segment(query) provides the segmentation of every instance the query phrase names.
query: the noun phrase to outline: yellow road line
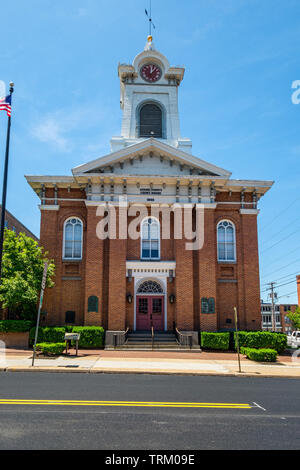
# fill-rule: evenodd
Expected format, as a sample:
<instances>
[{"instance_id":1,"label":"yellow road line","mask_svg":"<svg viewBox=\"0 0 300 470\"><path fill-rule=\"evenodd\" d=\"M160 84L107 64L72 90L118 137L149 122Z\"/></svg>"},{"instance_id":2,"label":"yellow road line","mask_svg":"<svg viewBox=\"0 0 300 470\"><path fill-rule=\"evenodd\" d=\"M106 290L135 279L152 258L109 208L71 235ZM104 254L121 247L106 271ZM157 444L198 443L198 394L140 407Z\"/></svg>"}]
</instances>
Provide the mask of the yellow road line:
<instances>
[{"instance_id":1,"label":"yellow road line","mask_svg":"<svg viewBox=\"0 0 300 470\"><path fill-rule=\"evenodd\" d=\"M33 405L56 406L112 406L119 407L117 406L138 407L163 407L186 408L208 408L251 409L250 404L234 403L214 403L182 402L156 402L118 401L97 401L75 400L58 400L16 399L0 399L0 404L23 405Z\"/></svg>"}]
</instances>

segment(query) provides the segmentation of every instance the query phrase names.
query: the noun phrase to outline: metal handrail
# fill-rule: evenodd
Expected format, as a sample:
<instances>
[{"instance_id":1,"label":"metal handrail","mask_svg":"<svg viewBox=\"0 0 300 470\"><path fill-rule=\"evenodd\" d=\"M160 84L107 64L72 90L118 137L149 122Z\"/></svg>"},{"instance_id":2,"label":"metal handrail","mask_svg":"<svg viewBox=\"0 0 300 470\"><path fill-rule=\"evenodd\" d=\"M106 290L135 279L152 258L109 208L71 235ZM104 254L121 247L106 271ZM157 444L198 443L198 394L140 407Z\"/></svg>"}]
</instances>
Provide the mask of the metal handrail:
<instances>
[{"instance_id":1,"label":"metal handrail","mask_svg":"<svg viewBox=\"0 0 300 470\"><path fill-rule=\"evenodd\" d=\"M129 330L129 327L128 327L125 332L120 333L116 334L114 334L114 342L113 340L114 348L115 348L121 344L125 344ZM122 342L121 343L120 338L124 336L124 342Z\"/></svg>"},{"instance_id":2,"label":"metal handrail","mask_svg":"<svg viewBox=\"0 0 300 470\"><path fill-rule=\"evenodd\" d=\"M152 337L152 351L154 348L154 328L152 325L151 329Z\"/></svg>"},{"instance_id":3,"label":"metal handrail","mask_svg":"<svg viewBox=\"0 0 300 470\"><path fill-rule=\"evenodd\" d=\"M178 328L175 328L176 336L178 337L178 341L180 345L187 346L189 346L191 350L192 349L193 339L193 335L190 333L183 333L178 330Z\"/></svg>"}]
</instances>

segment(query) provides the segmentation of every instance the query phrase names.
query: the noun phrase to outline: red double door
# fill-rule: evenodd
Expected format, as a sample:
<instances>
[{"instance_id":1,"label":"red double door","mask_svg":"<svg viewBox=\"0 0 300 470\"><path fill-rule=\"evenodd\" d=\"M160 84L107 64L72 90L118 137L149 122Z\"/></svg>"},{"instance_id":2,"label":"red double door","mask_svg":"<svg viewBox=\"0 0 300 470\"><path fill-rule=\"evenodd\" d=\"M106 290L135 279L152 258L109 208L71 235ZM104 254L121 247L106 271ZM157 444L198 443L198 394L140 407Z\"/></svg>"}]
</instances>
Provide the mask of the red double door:
<instances>
[{"instance_id":1,"label":"red double door","mask_svg":"<svg viewBox=\"0 0 300 470\"><path fill-rule=\"evenodd\" d=\"M136 330L151 330L152 325L155 329L160 331L164 330L164 296L136 296Z\"/></svg>"}]
</instances>

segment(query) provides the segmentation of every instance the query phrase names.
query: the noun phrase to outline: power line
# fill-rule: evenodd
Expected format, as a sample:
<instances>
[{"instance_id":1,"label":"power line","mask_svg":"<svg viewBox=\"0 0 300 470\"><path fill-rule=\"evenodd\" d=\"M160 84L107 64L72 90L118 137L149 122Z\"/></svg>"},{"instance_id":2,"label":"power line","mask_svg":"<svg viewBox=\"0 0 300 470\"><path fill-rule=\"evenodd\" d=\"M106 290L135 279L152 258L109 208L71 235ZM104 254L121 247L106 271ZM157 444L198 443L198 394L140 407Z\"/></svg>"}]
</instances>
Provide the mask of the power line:
<instances>
[{"instance_id":1,"label":"power line","mask_svg":"<svg viewBox=\"0 0 300 470\"><path fill-rule=\"evenodd\" d=\"M287 282L283 284L277 285L277 288L285 286L296 282L296 280L292 280L294 281ZM261 292L266 292L270 290L269 288L267 289L266 289L263 291ZM270 284L269 282L268 284Z\"/></svg>"},{"instance_id":2,"label":"power line","mask_svg":"<svg viewBox=\"0 0 300 470\"><path fill-rule=\"evenodd\" d=\"M297 272L289 274L286 275L276 279L276 281L278 281L287 277L293 276L293 275L297 276L295 275L300 274L298 270ZM268 276L270 275L268 275L266 276L261 277L264 278ZM265 283L262 285L266 285L269 283Z\"/></svg>"},{"instance_id":3,"label":"power line","mask_svg":"<svg viewBox=\"0 0 300 470\"><path fill-rule=\"evenodd\" d=\"M284 258L288 257L288 256L296 251L299 251L300 249L300 245L295 248L295 249L281 257L274 260L267 264L270 265L271 265L275 263Z\"/></svg>"},{"instance_id":4,"label":"power line","mask_svg":"<svg viewBox=\"0 0 300 470\"><path fill-rule=\"evenodd\" d=\"M296 233L299 232L300 228L297 228L296 230L289 235L278 241L274 244L269 247L268 247L261 252L263 253L268 250L272 248L277 245L283 241L284 241L289 238Z\"/></svg>"},{"instance_id":5,"label":"power line","mask_svg":"<svg viewBox=\"0 0 300 470\"><path fill-rule=\"evenodd\" d=\"M298 293L296 292L293 292L286 294L278 297L278 299L283 297L287 297L291 295L295 295Z\"/></svg>"},{"instance_id":6,"label":"power line","mask_svg":"<svg viewBox=\"0 0 300 470\"><path fill-rule=\"evenodd\" d=\"M293 262L286 265L276 270L271 272L271 273L264 276L263 277L263 278L268 277L272 274L272 273L277 272L281 270L286 268L287 267L300 261L300 258L297 259Z\"/></svg>"},{"instance_id":7,"label":"power line","mask_svg":"<svg viewBox=\"0 0 300 470\"><path fill-rule=\"evenodd\" d=\"M280 233L284 232L286 229L290 229L292 227L289 225L285 225L285 227L279 231L278 230L275 234L274 232L274 235L270 237L268 235L268 239L267 241L273 240L272 239L277 237ZM263 240L262 244L264 245L265 243Z\"/></svg>"},{"instance_id":8,"label":"power line","mask_svg":"<svg viewBox=\"0 0 300 470\"><path fill-rule=\"evenodd\" d=\"M272 221L265 226L262 230L263 231L271 225L284 213L293 205L299 200L300 200L300 196L299 196L290 204L284 209L276 216L272 219Z\"/></svg>"},{"instance_id":9,"label":"power line","mask_svg":"<svg viewBox=\"0 0 300 470\"><path fill-rule=\"evenodd\" d=\"M292 283L295 282L295 278L293 277L291 278L289 278L284 281L281 282L288 282ZM266 289L265 285L266 286L270 283L264 283L266 284L261 284L261 289L263 289L263 293ZM275 282L277 282L276 280Z\"/></svg>"}]
</instances>

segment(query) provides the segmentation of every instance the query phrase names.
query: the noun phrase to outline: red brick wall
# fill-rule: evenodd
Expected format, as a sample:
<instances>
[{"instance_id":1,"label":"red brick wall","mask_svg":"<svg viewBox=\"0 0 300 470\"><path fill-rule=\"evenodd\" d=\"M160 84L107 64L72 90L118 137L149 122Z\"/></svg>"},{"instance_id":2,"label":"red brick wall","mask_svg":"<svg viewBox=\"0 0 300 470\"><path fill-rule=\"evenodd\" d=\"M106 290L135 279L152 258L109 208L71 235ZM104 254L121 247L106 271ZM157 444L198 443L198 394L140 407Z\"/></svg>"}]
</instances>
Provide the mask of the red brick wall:
<instances>
[{"instance_id":1,"label":"red brick wall","mask_svg":"<svg viewBox=\"0 0 300 470\"><path fill-rule=\"evenodd\" d=\"M29 230L14 216L8 211L6 209L5 214L5 228L9 229L10 230L14 230L17 234L21 233L21 232L37 241L39 241L37 237ZM2 209L1 204L0 207L0 216L1 218Z\"/></svg>"},{"instance_id":2,"label":"red brick wall","mask_svg":"<svg viewBox=\"0 0 300 470\"><path fill-rule=\"evenodd\" d=\"M44 247L49 253L49 257L55 260L55 286L50 289L46 289L44 298L43 311L47 311L46 323L53 325L64 324L66 311L75 311L75 320L76 324L83 324L84 320L84 296L86 253L86 216L87 212L84 203L62 202L59 211L47 210L41 210L41 217L40 245ZM82 261L63 261L62 257L63 241L63 229L65 220L70 217L79 217L83 223L83 254Z\"/></svg>"},{"instance_id":3,"label":"red brick wall","mask_svg":"<svg viewBox=\"0 0 300 470\"><path fill-rule=\"evenodd\" d=\"M204 218L204 243L202 248L198 252L198 277L199 287L197 291L197 302L200 314L200 329L203 331L217 331L217 313L213 314L202 314L201 309L201 298L215 298L215 312L218 311L217 286L216 278L217 270L217 253L216 232L215 211L212 209L205 209Z\"/></svg>"},{"instance_id":4,"label":"red brick wall","mask_svg":"<svg viewBox=\"0 0 300 470\"><path fill-rule=\"evenodd\" d=\"M257 231L256 215L240 215L238 206L228 205L212 209L205 209L205 236L203 248L197 251L185 250L185 243L190 240L173 240L173 217L171 217L171 240L161 240L161 260L176 260L176 276L173 283L167 283L168 329L172 329L174 320L180 330L192 330L199 329L213 331L219 328L233 328L233 308L237 305L241 328L261 329ZM126 278L126 259L140 259L140 240L99 240L96 235L96 227L101 218L97 216L95 206L87 206L82 202L65 201L60 203L60 211L41 211L41 243L49 252L50 257L54 258L56 266L55 288L46 290L44 309L48 311L47 324L64 324L66 310L76 311L76 324L101 325L109 329L125 329L126 326L133 327L134 317L134 301L131 305L125 300L128 293L134 296L134 279L130 284ZM83 221L84 229L83 260L79 262L62 261L63 223L70 216L78 217ZM228 219L234 222L236 229L237 263L217 263L217 223L223 219ZM203 297L215 299L216 314L201 314L201 301ZM91 294L99 298L99 312L88 312L88 298ZM64 197L79 197L82 193L63 190ZM176 301L173 305L168 301L171 293L176 296ZM232 319L231 325L226 322L227 317Z\"/></svg>"},{"instance_id":5,"label":"red brick wall","mask_svg":"<svg viewBox=\"0 0 300 470\"><path fill-rule=\"evenodd\" d=\"M126 318L126 269L127 247L127 240L122 240L118 239L114 240L110 239L109 242L109 260L108 271L104 274L108 276L108 330L125 330ZM118 219L118 209L117 212L117 227L119 226Z\"/></svg>"},{"instance_id":6,"label":"red brick wall","mask_svg":"<svg viewBox=\"0 0 300 470\"><path fill-rule=\"evenodd\" d=\"M104 265L103 261L104 257L104 242L96 236L97 225L103 218L96 215L97 207L93 206L87 206L87 220L86 243L86 270L84 296L84 324L86 325L103 326L103 287ZM96 296L98 299L98 312L88 312L88 300L90 296Z\"/></svg>"},{"instance_id":7,"label":"red brick wall","mask_svg":"<svg viewBox=\"0 0 300 470\"><path fill-rule=\"evenodd\" d=\"M194 314L193 310L194 302L193 268L193 251L189 250L186 250L186 243L191 241L184 238L184 222L182 219L182 239L178 239L174 240L176 267L175 289L176 289L175 319L176 327L180 330L194 330Z\"/></svg>"}]
</instances>

